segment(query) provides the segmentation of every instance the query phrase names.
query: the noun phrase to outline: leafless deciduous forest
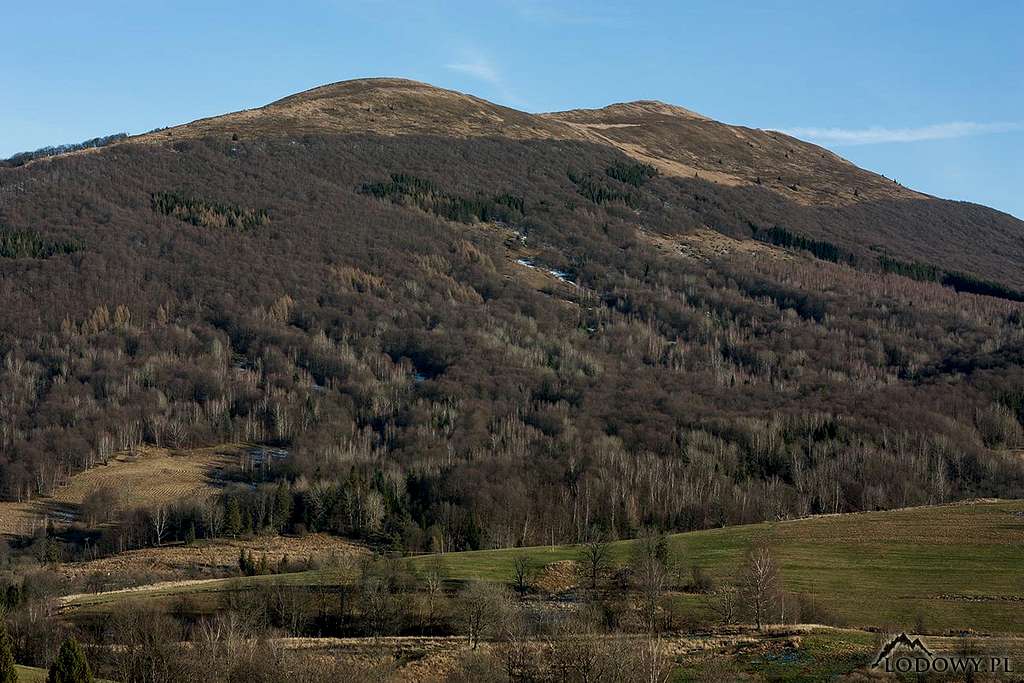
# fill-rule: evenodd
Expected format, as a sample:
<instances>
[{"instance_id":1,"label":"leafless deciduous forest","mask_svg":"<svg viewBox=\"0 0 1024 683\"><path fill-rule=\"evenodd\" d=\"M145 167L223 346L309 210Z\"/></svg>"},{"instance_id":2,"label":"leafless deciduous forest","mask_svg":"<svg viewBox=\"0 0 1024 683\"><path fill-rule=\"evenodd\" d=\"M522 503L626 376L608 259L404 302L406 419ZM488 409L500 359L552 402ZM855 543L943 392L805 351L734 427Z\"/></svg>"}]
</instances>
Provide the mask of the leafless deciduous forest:
<instances>
[{"instance_id":1,"label":"leafless deciduous forest","mask_svg":"<svg viewBox=\"0 0 1024 683\"><path fill-rule=\"evenodd\" d=\"M144 443L176 448L242 441L286 447L290 455L245 487L227 488L213 512L185 504L164 512L158 539L142 510L105 541L111 548L267 529L331 531L400 550L449 550L586 540L596 528L609 538L633 537L644 526L681 530L827 512L844 512L1024 493L1024 461L1006 452L1021 443L1024 330L1016 280L956 254L952 235L997 228L1020 232L1020 222L982 207L930 199L874 201L838 208L799 206L758 186L734 187L663 175L608 148L584 142L326 134L252 138L241 135L145 144L122 143L0 170L0 481L9 500L46 495L74 473ZM693 257L659 247L706 226L737 239L770 241L779 257L742 251ZM534 271L515 262L525 254Z\"/></svg>"}]
</instances>

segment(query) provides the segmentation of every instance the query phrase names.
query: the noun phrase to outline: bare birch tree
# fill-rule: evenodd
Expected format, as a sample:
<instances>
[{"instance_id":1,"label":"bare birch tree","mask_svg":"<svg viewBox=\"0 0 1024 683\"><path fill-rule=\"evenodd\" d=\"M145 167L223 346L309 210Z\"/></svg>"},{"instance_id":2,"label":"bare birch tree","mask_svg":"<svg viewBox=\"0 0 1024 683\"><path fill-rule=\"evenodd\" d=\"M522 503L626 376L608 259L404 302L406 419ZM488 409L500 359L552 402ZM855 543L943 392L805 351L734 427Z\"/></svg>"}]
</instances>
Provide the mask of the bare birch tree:
<instances>
[{"instance_id":1,"label":"bare birch tree","mask_svg":"<svg viewBox=\"0 0 1024 683\"><path fill-rule=\"evenodd\" d=\"M745 604L752 616L759 630L778 599L780 584L778 569L768 545L761 541L748 551L745 564L740 574L740 590Z\"/></svg>"}]
</instances>

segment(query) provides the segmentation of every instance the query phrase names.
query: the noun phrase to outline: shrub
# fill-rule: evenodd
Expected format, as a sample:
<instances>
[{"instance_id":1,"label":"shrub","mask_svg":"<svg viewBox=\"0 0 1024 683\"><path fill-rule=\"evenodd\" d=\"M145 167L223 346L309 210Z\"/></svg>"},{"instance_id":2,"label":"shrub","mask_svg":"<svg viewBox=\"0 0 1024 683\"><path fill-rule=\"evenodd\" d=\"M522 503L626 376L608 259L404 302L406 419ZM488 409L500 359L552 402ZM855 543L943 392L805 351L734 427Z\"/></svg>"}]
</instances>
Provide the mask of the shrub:
<instances>
[{"instance_id":1,"label":"shrub","mask_svg":"<svg viewBox=\"0 0 1024 683\"><path fill-rule=\"evenodd\" d=\"M715 586L713 578L700 566L696 564L692 566L692 586L694 591L700 593L709 593L715 590Z\"/></svg>"}]
</instances>

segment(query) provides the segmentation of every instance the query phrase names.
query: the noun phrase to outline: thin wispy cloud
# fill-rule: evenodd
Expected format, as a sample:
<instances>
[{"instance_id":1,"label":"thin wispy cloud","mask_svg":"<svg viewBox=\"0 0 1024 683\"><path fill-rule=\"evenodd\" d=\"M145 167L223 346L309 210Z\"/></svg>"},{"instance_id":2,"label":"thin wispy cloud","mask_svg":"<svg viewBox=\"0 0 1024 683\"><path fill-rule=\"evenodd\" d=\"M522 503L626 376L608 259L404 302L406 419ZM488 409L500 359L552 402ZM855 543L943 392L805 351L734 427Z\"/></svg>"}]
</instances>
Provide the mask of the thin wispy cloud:
<instances>
[{"instance_id":1,"label":"thin wispy cloud","mask_svg":"<svg viewBox=\"0 0 1024 683\"><path fill-rule=\"evenodd\" d=\"M466 75L485 83L492 87L495 92L504 104L523 108L526 104L512 92L499 68L482 52L478 50L465 50L459 60L444 65L446 69Z\"/></svg>"},{"instance_id":2,"label":"thin wispy cloud","mask_svg":"<svg viewBox=\"0 0 1024 683\"><path fill-rule=\"evenodd\" d=\"M502 79L494 66L484 59L478 58L473 61L452 63L445 65L447 69L459 72L473 77L495 86L502 87Z\"/></svg>"},{"instance_id":3,"label":"thin wispy cloud","mask_svg":"<svg viewBox=\"0 0 1024 683\"><path fill-rule=\"evenodd\" d=\"M980 123L976 122L952 122L911 128L899 128L873 127L862 129L801 127L780 130L785 134L825 144L846 145L860 145L890 143L901 143L959 138L1024 130L1024 123L1013 122Z\"/></svg>"}]
</instances>

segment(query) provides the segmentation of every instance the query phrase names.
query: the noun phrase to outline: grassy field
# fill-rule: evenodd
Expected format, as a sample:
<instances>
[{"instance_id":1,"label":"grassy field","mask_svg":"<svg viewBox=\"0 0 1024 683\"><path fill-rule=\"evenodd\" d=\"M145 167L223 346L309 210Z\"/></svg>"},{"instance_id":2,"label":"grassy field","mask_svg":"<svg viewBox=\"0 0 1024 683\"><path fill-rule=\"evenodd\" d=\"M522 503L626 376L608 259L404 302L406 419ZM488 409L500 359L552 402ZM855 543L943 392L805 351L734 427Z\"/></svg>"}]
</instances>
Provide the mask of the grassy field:
<instances>
[{"instance_id":1,"label":"grassy field","mask_svg":"<svg viewBox=\"0 0 1024 683\"><path fill-rule=\"evenodd\" d=\"M928 631L959 631L969 629L982 633L1024 633L1024 501L995 501L821 517L693 532L669 537L674 556L685 566L700 565L719 581L728 580L754 539L764 539L773 547L787 591L806 593L847 625L856 627L887 626L913 628L920 617ZM171 600L187 594L201 600L226 591L241 590L263 583L283 582L296 585L335 584L348 580L350 572L334 569L282 575L157 585L127 592L76 596L65 601L66 609L93 611L129 597ZM537 565L578 558L578 547L558 546L451 553L440 557L451 581L477 578L510 582L514 557L526 553ZM684 594L678 597L682 610L702 611L702 597ZM623 563L629 557L631 541L612 544L613 561ZM406 559L414 567L425 568L434 555Z\"/></svg>"},{"instance_id":2,"label":"grassy field","mask_svg":"<svg viewBox=\"0 0 1024 683\"><path fill-rule=\"evenodd\" d=\"M985 632L1024 633L1024 501L997 501L832 516L701 531L670 536L670 545L677 559L687 565L698 564L720 581L729 578L754 539L765 539L774 548L787 591L812 594L817 601L851 626L913 625L919 612L929 630L970 629ZM578 557L578 549L570 546L450 553L443 560L452 579L482 578L509 581L514 556L526 554L541 564ZM612 553L616 563L627 561L631 542L614 543ZM422 567L431 559L422 556L411 561ZM699 605L697 596L683 596L682 600Z\"/></svg>"},{"instance_id":3,"label":"grassy field","mask_svg":"<svg viewBox=\"0 0 1024 683\"><path fill-rule=\"evenodd\" d=\"M19 683L46 683L48 674L47 669L19 665L15 665L17 672ZM113 683L104 679L95 679L97 683Z\"/></svg>"},{"instance_id":4,"label":"grassy field","mask_svg":"<svg viewBox=\"0 0 1024 683\"><path fill-rule=\"evenodd\" d=\"M19 682L30 683L44 683L47 679L47 670L40 668L16 665L16 667Z\"/></svg>"}]
</instances>

